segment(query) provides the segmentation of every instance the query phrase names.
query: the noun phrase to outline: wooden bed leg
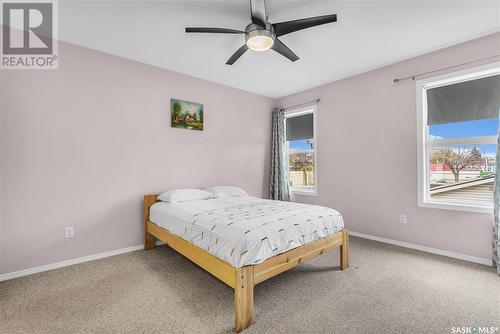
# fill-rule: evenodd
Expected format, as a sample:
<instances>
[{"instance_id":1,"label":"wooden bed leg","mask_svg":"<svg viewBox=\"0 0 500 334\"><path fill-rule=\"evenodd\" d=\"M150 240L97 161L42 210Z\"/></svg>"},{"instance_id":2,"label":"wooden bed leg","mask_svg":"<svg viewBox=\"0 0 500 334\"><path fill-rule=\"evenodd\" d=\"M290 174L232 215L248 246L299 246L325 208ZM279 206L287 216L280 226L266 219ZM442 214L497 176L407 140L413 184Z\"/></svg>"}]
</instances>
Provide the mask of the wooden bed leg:
<instances>
[{"instance_id":1,"label":"wooden bed leg","mask_svg":"<svg viewBox=\"0 0 500 334\"><path fill-rule=\"evenodd\" d=\"M156 246L156 238L148 232L148 225L150 208L157 200L157 199L156 195L145 195L144 198L144 249L147 250L154 249Z\"/></svg>"},{"instance_id":2,"label":"wooden bed leg","mask_svg":"<svg viewBox=\"0 0 500 334\"><path fill-rule=\"evenodd\" d=\"M156 238L152 235L145 231L144 249L147 250L154 249L156 246Z\"/></svg>"},{"instance_id":3,"label":"wooden bed leg","mask_svg":"<svg viewBox=\"0 0 500 334\"><path fill-rule=\"evenodd\" d=\"M253 266L246 266L248 267L239 268L236 273L235 302L235 331L239 333L250 326L253 320L253 290L254 286L253 281Z\"/></svg>"},{"instance_id":4,"label":"wooden bed leg","mask_svg":"<svg viewBox=\"0 0 500 334\"><path fill-rule=\"evenodd\" d=\"M342 244L340 248L340 264L341 270L345 270L348 266L349 264L348 258L349 250L349 234L348 229L343 229L342 232Z\"/></svg>"}]
</instances>

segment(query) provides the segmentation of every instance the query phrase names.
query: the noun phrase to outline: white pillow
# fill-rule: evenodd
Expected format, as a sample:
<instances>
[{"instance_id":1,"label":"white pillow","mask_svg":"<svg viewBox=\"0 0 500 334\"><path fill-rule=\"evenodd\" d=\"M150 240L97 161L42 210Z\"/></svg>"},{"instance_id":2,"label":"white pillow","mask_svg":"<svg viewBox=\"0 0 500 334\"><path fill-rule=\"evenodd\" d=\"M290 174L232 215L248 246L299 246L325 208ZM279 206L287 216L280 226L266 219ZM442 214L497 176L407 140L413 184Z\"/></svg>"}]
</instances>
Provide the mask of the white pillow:
<instances>
[{"instance_id":1,"label":"white pillow","mask_svg":"<svg viewBox=\"0 0 500 334\"><path fill-rule=\"evenodd\" d=\"M216 198L229 197L239 197L248 196L248 195L245 191L240 188L232 186L216 186L214 187L210 187L205 189L205 191L212 193Z\"/></svg>"},{"instance_id":2,"label":"white pillow","mask_svg":"<svg viewBox=\"0 0 500 334\"><path fill-rule=\"evenodd\" d=\"M214 197L214 194L203 190L197 189L178 189L164 192L158 196L158 200L165 202L172 203L170 204L190 201L210 199Z\"/></svg>"}]
</instances>

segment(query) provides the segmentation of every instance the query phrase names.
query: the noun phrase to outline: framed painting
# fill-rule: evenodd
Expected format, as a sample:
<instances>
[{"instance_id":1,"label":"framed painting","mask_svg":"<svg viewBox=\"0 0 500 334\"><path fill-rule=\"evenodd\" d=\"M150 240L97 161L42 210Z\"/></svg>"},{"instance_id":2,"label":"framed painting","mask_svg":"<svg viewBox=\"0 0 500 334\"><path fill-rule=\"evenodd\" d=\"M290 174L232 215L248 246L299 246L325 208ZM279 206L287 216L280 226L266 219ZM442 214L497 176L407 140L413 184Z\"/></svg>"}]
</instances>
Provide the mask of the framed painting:
<instances>
[{"instance_id":1,"label":"framed painting","mask_svg":"<svg viewBox=\"0 0 500 334\"><path fill-rule=\"evenodd\" d=\"M204 125L203 108L203 104L171 98L171 127L178 128L202 131Z\"/></svg>"}]
</instances>

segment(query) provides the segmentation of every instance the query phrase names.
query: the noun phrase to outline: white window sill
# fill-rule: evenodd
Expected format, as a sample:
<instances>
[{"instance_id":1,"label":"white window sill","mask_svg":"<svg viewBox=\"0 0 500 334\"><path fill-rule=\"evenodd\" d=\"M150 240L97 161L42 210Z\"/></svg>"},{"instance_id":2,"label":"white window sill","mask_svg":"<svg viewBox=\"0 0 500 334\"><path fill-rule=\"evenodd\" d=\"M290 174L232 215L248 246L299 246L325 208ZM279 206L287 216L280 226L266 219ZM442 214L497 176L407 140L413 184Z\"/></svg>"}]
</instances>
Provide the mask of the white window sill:
<instances>
[{"instance_id":1,"label":"white window sill","mask_svg":"<svg viewBox=\"0 0 500 334\"><path fill-rule=\"evenodd\" d=\"M441 202L437 201L423 201L418 204L419 207L438 209L450 210L459 211L469 212L482 213L493 214L493 206L487 206L469 205L462 203Z\"/></svg>"},{"instance_id":2,"label":"white window sill","mask_svg":"<svg viewBox=\"0 0 500 334\"><path fill-rule=\"evenodd\" d=\"M317 196L317 192L316 191L298 190L290 190L290 193L293 195L298 195L313 196Z\"/></svg>"}]
</instances>

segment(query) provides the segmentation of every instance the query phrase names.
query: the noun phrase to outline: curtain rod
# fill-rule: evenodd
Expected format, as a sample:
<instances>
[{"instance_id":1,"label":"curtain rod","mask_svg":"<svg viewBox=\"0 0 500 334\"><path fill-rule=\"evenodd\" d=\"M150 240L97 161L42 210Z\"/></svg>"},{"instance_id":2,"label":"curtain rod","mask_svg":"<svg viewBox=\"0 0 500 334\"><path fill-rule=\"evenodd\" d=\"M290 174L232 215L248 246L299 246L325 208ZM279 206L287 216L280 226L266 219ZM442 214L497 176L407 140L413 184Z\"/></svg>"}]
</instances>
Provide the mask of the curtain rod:
<instances>
[{"instance_id":1,"label":"curtain rod","mask_svg":"<svg viewBox=\"0 0 500 334\"><path fill-rule=\"evenodd\" d=\"M311 101L296 105L289 106L285 108L282 108L286 110L289 109L305 106L309 105L318 104L320 101L320 99L316 99L316 100Z\"/></svg>"},{"instance_id":2,"label":"curtain rod","mask_svg":"<svg viewBox=\"0 0 500 334\"><path fill-rule=\"evenodd\" d=\"M492 56L467 62L450 66L430 71L412 75L405 77L392 79L394 83L398 83L398 82L410 79L415 80L415 78L429 74L449 69L466 65L471 64L490 59L498 57L500 57L500 53L496 55Z\"/></svg>"}]
</instances>

